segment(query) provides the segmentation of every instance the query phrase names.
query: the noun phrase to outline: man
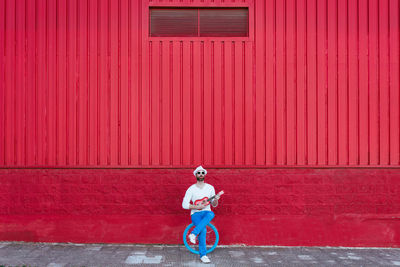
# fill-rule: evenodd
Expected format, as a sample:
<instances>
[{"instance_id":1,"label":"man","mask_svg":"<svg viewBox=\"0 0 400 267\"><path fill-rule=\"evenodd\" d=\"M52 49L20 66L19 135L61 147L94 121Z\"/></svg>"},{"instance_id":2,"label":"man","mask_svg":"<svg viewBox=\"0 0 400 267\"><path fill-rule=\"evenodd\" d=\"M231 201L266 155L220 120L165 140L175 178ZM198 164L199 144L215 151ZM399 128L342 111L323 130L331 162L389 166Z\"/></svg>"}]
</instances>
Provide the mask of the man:
<instances>
[{"instance_id":1,"label":"man","mask_svg":"<svg viewBox=\"0 0 400 267\"><path fill-rule=\"evenodd\" d=\"M189 236L190 241L194 244L196 243L196 238L198 235L199 241L199 248L200 260L204 263L210 263L210 259L206 255L206 226L215 216L211 209L209 204L202 204L194 205L194 202L197 200L203 199L205 197L209 198L215 195L215 190L213 186L204 182L205 176L207 172L202 166L198 166L193 173L197 180L197 182L188 188L185 195L181 206L185 209L191 209L191 219L194 225L196 226ZM212 200L211 204L215 207L217 206L219 197L217 194L216 197ZM190 204L191 201L193 204Z\"/></svg>"}]
</instances>

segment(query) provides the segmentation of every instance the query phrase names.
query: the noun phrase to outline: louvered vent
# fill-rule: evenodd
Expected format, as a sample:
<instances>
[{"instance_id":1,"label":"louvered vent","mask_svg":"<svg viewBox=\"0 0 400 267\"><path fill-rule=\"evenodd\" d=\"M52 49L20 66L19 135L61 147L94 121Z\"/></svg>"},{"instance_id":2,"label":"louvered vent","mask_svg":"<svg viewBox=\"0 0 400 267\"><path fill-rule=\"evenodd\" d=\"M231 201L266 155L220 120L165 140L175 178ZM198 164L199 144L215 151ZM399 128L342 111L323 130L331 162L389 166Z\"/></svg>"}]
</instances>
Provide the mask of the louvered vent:
<instances>
[{"instance_id":1,"label":"louvered vent","mask_svg":"<svg viewBox=\"0 0 400 267\"><path fill-rule=\"evenodd\" d=\"M153 37L247 37L249 32L248 15L248 8L168 8L150 7L150 36Z\"/></svg>"},{"instance_id":2,"label":"louvered vent","mask_svg":"<svg viewBox=\"0 0 400 267\"><path fill-rule=\"evenodd\" d=\"M150 8L150 36L155 37L187 36L188 37L194 36L198 36L198 9L187 9L157 8Z\"/></svg>"},{"instance_id":3,"label":"louvered vent","mask_svg":"<svg viewBox=\"0 0 400 267\"><path fill-rule=\"evenodd\" d=\"M209 36L248 37L248 8L236 8L234 9L200 9L200 36Z\"/></svg>"}]
</instances>

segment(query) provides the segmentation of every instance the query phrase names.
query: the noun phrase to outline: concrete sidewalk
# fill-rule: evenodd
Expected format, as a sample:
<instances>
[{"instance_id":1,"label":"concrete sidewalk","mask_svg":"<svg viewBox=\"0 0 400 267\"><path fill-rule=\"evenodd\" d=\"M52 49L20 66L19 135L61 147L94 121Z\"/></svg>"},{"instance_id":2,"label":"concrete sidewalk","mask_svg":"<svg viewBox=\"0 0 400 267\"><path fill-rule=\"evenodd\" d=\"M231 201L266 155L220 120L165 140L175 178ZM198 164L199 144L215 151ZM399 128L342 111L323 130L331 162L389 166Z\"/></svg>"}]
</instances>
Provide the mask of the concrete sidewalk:
<instances>
[{"instance_id":1,"label":"concrete sidewalk","mask_svg":"<svg viewBox=\"0 0 400 267\"><path fill-rule=\"evenodd\" d=\"M400 249L386 248L350 248L316 247L249 247L233 246L219 247L209 254L211 264L202 264L199 260L198 256L191 253L182 245L171 246L167 245L132 245L110 244L63 244L8 242L0 242L0 266L45 266L52 267L75 266L182 266L194 267L199 266L225 266L229 267L238 266L400 266Z\"/></svg>"}]
</instances>

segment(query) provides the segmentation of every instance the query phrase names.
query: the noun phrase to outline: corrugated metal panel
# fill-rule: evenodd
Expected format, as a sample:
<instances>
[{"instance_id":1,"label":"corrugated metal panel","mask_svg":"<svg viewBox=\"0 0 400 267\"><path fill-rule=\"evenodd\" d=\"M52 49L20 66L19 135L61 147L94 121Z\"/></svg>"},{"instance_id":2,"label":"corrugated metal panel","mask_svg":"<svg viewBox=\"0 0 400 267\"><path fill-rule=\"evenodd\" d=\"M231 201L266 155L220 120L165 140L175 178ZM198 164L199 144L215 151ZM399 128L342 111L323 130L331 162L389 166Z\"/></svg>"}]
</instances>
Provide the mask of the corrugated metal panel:
<instances>
[{"instance_id":1,"label":"corrugated metal panel","mask_svg":"<svg viewBox=\"0 0 400 267\"><path fill-rule=\"evenodd\" d=\"M28 1L0 0L0 87L0 165L4 167L21 166L186 166L200 164L219 166L357 166L398 166L400 158L399 107L399 0L337 0L321 1L317 0L177 1L44 0ZM249 37L242 38L194 37L149 38L148 6L234 7L239 6L249 7Z\"/></svg>"}]
</instances>

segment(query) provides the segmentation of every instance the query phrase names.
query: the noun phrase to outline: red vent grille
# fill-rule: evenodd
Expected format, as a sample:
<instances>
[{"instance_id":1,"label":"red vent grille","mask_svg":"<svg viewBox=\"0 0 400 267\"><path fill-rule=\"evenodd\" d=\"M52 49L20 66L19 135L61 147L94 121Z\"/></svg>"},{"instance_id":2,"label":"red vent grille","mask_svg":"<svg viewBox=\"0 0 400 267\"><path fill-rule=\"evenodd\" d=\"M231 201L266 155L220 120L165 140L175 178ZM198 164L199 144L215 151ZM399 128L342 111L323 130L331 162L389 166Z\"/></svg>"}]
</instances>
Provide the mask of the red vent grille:
<instances>
[{"instance_id":1,"label":"red vent grille","mask_svg":"<svg viewBox=\"0 0 400 267\"><path fill-rule=\"evenodd\" d=\"M150 36L156 37L165 36L167 37L172 36L198 36L198 9L181 9L159 8L150 8Z\"/></svg>"},{"instance_id":2,"label":"red vent grille","mask_svg":"<svg viewBox=\"0 0 400 267\"><path fill-rule=\"evenodd\" d=\"M242 37L248 37L248 8L238 8L236 9L200 9L200 36L219 36Z\"/></svg>"},{"instance_id":3,"label":"red vent grille","mask_svg":"<svg viewBox=\"0 0 400 267\"><path fill-rule=\"evenodd\" d=\"M247 37L249 30L249 23L248 8L160 8L150 8L150 36L153 37L209 37Z\"/></svg>"}]
</instances>

